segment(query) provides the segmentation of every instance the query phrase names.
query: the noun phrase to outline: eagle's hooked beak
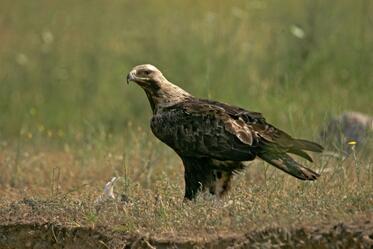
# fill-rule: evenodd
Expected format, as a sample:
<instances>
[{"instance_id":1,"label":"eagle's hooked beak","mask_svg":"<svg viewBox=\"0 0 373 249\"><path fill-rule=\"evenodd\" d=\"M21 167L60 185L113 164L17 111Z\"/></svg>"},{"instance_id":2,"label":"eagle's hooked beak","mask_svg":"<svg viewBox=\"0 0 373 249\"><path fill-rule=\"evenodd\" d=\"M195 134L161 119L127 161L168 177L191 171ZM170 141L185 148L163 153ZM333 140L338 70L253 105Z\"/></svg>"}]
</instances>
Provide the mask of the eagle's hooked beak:
<instances>
[{"instance_id":1,"label":"eagle's hooked beak","mask_svg":"<svg viewBox=\"0 0 373 249\"><path fill-rule=\"evenodd\" d=\"M132 70L132 72L131 70L127 76L127 83L128 85L130 81L134 81L135 79L134 74L135 76L136 71L134 70Z\"/></svg>"}]
</instances>

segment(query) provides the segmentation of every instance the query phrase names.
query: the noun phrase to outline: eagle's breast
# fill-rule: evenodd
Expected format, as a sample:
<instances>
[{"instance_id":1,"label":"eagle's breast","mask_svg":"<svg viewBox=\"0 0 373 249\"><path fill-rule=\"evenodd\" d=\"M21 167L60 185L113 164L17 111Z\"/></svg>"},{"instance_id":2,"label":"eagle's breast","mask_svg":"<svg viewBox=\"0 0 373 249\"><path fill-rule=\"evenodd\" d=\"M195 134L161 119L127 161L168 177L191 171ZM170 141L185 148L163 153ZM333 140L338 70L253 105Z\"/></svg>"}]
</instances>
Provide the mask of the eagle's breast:
<instances>
[{"instance_id":1,"label":"eagle's breast","mask_svg":"<svg viewBox=\"0 0 373 249\"><path fill-rule=\"evenodd\" d=\"M212 118L207 114L196 116L190 115L181 108L174 108L176 109L166 110L160 113L154 115L151 121L151 128L154 135L163 142L174 149L174 150L180 154L188 154L188 152L202 152L207 151L210 149L219 150L219 146L226 143L226 139L223 124Z\"/></svg>"},{"instance_id":2,"label":"eagle's breast","mask_svg":"<svg viewBox=\"0 0 373 249\"><path fill-rule=\"evenodd\" d=\"M151 129L154 135L163 142L173 148L175 145L175 134L177 134L178 126L179 125L176 126L178 116L173 112L167 111L168 112L163 112L155 114L152 118L150 123Z\"/></svg>"}]
</instances>

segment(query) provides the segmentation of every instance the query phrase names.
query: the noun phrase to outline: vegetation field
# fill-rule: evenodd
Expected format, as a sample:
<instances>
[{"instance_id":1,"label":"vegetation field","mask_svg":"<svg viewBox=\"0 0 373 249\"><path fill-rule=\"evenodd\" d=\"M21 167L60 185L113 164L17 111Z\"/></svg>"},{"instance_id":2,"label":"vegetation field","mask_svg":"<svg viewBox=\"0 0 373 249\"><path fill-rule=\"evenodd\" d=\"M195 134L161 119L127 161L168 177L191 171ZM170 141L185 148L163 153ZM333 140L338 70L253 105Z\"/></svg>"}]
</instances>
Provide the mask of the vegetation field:
<instances>
[{"instance_id":1,"label":"vegetation field","mask_svg":"<svg viewBox=\"0 0 373 249\"><path fill-rule=\"evenodd\" d=\"M183 165L174 152L155 138L149 129L150 109L145 93L135 84L125 85L125 76L134 65L145 63L154 64L172 81L197 96L215 99L263 113L267 121L297 137L318 141L320 130L330 118L348 110L357 111L373 115L373 4L368 0L348 1L295 0L177 1L124 0L56 1L12 1L0 0L0 248L125 248L167 247L194 248L272 248L370 248L373 244L373 145L361 150L351 144L353 154L336 158L333 153L313 156L315 164L300 161L320 173L321 177L315 182L301 182L258 160L254 161L242 172L235 176L231 191L221 200L207 194L200 194L195 202L183 202ZM114 176L119 177L114 188L117 200L97 201L106 183Z\"/></svg>"}]
</instances>

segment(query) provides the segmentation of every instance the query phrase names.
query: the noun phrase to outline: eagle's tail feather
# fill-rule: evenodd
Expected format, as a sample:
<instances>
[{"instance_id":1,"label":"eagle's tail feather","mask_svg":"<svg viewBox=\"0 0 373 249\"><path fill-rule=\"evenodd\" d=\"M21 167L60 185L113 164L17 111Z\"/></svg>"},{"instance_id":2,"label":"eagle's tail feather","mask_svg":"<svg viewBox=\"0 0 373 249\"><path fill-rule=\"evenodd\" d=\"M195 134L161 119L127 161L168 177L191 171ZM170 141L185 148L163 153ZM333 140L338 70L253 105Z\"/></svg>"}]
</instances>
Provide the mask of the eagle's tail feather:
<instances>
[{"instance_id":1,"label":"eagle's tail feather","mask_svg":"<svg viewBox=\"0 0 373 249\"><path fill-rule=\"evenodd\" d=\"M290 149L289 152L290 153L297 155L304 158L305 159L311 162L313 162L313 159L305 152L301 150L297 149Z\"/></svg>"},{"instance_id":2,"label":"eagle's tail feather","mask_svg":"<svg viewBox=\"0 0 373 249\"><path fill-rule=\"evenodd\" d=\"M304 180L308 180L312 181L317 179L320 175L312 170L307 168L303 166L298 163L288 155L284 153L271 153L267 152L269 153L262 153L258 155L261 158L272 165L285 172L299 179Z\"/></svg>"},{"instance_id":3,"label":"eagle's tail feather","mask_svg":"<svg viewBox=\"0 0 373 249\"><path fill-rule=\"evenodd\" d=\"M320 145L314 142L309 141L307 140L299 139L295 139L294 142L295 148L302 150L317 152L322 152L324 148Z\"/></svg>"}]
</instances>

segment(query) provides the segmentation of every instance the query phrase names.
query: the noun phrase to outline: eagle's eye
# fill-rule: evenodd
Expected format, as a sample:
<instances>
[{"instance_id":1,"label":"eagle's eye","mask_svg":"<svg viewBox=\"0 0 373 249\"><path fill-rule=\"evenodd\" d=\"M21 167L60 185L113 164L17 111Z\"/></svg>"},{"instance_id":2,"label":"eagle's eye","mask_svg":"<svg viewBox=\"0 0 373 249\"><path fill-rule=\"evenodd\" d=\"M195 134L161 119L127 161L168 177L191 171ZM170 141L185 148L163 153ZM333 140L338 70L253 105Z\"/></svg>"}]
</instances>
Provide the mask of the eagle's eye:
<instances>
[{"instance_id":1,"label":"eagle's eye","mask_svg":"<svg viewBox=\"0 0 373 249\"><path fill-rule=\"evenodd\" d=\"M149 70L144 70L144 74L148 76L149 75L151 74L151 71Z\"/></svg>"}]
</instances>

